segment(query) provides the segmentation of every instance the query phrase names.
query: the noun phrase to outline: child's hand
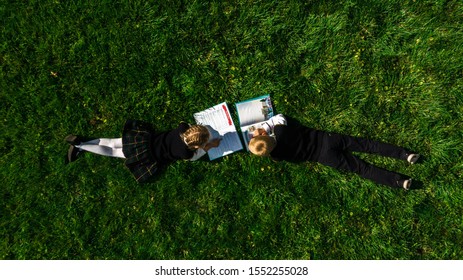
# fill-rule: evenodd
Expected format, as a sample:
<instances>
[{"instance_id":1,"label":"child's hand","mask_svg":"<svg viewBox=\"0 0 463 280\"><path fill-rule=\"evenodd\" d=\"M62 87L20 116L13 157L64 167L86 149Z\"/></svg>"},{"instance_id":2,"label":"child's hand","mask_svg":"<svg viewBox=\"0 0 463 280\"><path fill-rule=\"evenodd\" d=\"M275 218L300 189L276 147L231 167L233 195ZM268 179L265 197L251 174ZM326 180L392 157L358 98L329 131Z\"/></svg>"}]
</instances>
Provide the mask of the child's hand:
<instances>
[{"instance_id":1,"label":"child's hand","mask_svg":"<svg viewBox=\"0 0 463 280\"><path fill-rule=\"evenodd\" d=\"M219 146L222 139L223 138L218 138L214 139L210 142L206 144L206 145L203 149L207 152L209 149L218 147Z\"/></svg>"},{"instance_id":2,"label":"child's hand","mask_svg":"<svg viewBox=\"0 0 463 280\"><path fill-rule=\"evenodd\" d=\"M213 139L210 143L211 147L217 147L219 146L222 139L223 138L215 138L217 139Z\"/></svg>"},{"instance_id":3,"label":"child's hand","mask_svg":"<svg viewBox=\"0 0 463 280\"><path fill-rule=\"evenodd\" d=\"M261 128L256 129L253 133L253 137L259 136L262 135L268 135L268 134L265 129Z\"/></svg>"}]
</instances>

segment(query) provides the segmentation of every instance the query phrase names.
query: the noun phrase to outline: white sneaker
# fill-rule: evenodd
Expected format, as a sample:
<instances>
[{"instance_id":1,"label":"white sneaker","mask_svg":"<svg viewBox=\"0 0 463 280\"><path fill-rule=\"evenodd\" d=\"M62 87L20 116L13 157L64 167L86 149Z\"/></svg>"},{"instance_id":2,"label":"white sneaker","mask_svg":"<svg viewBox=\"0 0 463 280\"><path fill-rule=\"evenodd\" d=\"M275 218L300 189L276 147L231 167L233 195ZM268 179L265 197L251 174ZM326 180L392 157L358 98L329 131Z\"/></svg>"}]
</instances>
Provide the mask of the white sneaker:
<instances>
[{"instance_id":1,"label":"white sneaker","mask_svg":"<svg viewBox=\"0 0 463 280\"><path fill-rule=\"evenodd\" d=\"M407 158L407 161L411 164L413 164L417 162L420 157L420 155L418 154L409 154Z\"/></svg>"}]
</instances>

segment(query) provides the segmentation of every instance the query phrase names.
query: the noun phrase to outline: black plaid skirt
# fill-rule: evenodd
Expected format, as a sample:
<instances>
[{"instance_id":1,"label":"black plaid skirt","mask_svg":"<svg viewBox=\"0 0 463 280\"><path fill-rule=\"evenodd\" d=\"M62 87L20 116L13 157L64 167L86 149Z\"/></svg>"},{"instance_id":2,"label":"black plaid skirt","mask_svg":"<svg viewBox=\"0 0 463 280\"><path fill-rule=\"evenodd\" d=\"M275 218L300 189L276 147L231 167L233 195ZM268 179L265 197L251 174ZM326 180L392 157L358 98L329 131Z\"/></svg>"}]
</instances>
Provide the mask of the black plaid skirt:
<instances>
[{"instance_id":1,"label":"black plaid skirt","mask_svg":"<svg viewBox=\"0 0 463 280\"><path fill-rule=\"evenodd\" d=\"M158 163L153 157L151 151L151 138L154 132L154 130L150 124L142 121L132 120L127 120L124 126L122 139L123 145L123 152L126 158L125 163L126 166L133 175L138 183L144 183L155 174L158 168Z\"/></svg>"}]
</instances>

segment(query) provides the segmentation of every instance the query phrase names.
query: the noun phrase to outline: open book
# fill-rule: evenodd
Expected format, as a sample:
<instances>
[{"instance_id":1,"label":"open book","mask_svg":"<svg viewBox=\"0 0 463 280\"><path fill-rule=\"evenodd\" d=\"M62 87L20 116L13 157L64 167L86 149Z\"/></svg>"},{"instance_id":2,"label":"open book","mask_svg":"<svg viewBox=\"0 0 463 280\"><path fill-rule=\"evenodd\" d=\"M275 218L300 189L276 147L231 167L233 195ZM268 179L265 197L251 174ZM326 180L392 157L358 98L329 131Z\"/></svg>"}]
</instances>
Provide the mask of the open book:
<instances>
[{"instance_id":1,"label":"open book","mask_svg":"<svg viewBox=\"0 0 463 280\"><path fill-rule=\"evenodd\" d=\"M213 135L214 138L222 137L219 147L213 148L208 151L209 160L213 160L243 149L242 143L234 125L230 112L226 103L224 102L200 112L193 114L194 118L197 124L208 125L218 132L219 135Z\"/></svg>"},{"instance_id":2,"label":"open book","mask_svg":"<svg viewBox=\"0 0 463 280\"><path fill-rule=\"evenodd\" d=\"M239 119L239 123L246 149L248 150L248 144L252 136L253 131L261 127L263 123L269 119L274 116L274 112L270 97L270 95L264 95L259 97L248 100L241 102L235 104L237 111Z\"/></svg>"}]
</instances>

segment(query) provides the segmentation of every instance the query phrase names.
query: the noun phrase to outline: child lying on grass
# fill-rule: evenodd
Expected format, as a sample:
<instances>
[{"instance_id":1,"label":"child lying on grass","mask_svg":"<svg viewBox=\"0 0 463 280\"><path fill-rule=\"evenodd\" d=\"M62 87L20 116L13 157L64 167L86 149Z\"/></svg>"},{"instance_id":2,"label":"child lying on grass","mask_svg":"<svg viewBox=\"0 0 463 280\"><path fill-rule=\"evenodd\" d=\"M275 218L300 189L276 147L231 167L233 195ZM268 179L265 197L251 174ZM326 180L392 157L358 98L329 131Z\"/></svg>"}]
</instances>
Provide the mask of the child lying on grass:
<instances>
[{"instance_id":1,"label":"child lying on grass","mask_svg":"<svg viewBox=\"0 0 463 280\"><path fill-rule=\"evenodd\" d=\"M175 129L165 132L155 132L148 123L138 121L130 120L125 123L122 138L105 138L91 139L73 135L68 135L65 140L71 145L69 148L66 163L75 161L82 153L86 151L101 155L121 158L125 158L125 164L129 169L139 183L145 182L156 173L158 167L181 159L190 160L196 160L203 156L208 150L219 146L220 140L216 131L209 126L195 125L190 125L186 123L182 123Z\"/></svg>"},{"instance_id":2,"label":"child lying on grass","mask_svg":"<svg viewBox=\"0 0 463 280\"><path fill-rule=\"evenodd\" d=\"M258 129L253 132L253 137L249 143L249 150L254 154L260 156L268 156L277 161L299 162L308 161L318 162L325 165L342 170L354 172L365 178L387 186L408 190L411 186L412 180L410 177L374 166L351 154L351 152L362 152L378 154L384 156L405 160L412 164L417 162L419 155L400 147L363 138L350 136L311 129L306 127L289 123L285 117L281 114L271 118L263 127Z\"/></svg>"}]
</instances>

